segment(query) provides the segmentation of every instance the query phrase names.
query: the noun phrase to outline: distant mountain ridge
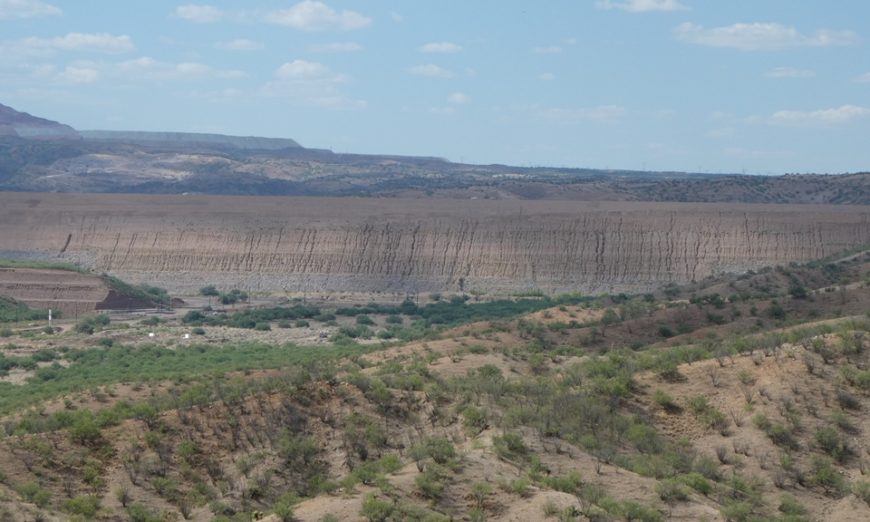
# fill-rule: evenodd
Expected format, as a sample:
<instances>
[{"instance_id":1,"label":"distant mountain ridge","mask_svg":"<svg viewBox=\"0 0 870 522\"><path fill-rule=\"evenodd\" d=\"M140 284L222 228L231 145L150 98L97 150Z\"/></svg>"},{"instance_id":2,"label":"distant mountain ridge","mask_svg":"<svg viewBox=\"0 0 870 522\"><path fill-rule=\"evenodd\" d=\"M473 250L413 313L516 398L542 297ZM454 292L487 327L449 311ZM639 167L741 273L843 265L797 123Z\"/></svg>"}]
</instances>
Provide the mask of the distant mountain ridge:
<instances>
[{"instance_id":1,"label":"distant mountain ridge","mask_svg":"<svg viewBox=\"0 0 870 522\"><path fill-rule=\"evenodd\" d=\"M18 111L8 106L0 104L0 136L15 136L25 138L48 138L81 139L76 130L69 126L55 121L33 116L27 113Z\"/></svg>"},{"instance_id":2,"label":"distant mountain ridge","mask_svg":"<svg viewBox=\"0 0 870 522\"><path fill-rule=\"evenodd\" d=\"M335 153L328 150L305 148L293 139L230 136L200 133L120 131L76 131L68 126L34 116L0 105L0 191L108 193L370 197L521 200L626 201L834 204L870 204L870 174L760 176L665 172L463 164L436 157Z\"/></svg>"},{"instance_id":3,"label":"distant mountain ridge","mask_svg":"<svg viewBox=\"0 0 870 522\"><path fill-rule=\"evenodd\" d=\"M138 145L198 145L235 148L245 150L263 150L302 149L301 145L294 140L287 138L272 138L252 136L238 136L209 133L128 131L94 130L79 131L68 125L51 120L30 115L29 113L19 111L0 103L0 136L12 136L27 139L82 139L94 141L122 143Z\"/></svg>"},{"instance_id":4,"label":"distant mountain ridge","mask_svg":"<svg viewBox=\"0 0 870 522\"><path fill-rule=\"evenodd\" d=\"M249 136L236 136L206 133L127 131L86 130L78 132L82 137L88 140L106 141L139 144L181 144L225 146L248 150L267 150L296 149L303 148L296 141L286 138L272 138Z\"/></svg>"}]
</instances>

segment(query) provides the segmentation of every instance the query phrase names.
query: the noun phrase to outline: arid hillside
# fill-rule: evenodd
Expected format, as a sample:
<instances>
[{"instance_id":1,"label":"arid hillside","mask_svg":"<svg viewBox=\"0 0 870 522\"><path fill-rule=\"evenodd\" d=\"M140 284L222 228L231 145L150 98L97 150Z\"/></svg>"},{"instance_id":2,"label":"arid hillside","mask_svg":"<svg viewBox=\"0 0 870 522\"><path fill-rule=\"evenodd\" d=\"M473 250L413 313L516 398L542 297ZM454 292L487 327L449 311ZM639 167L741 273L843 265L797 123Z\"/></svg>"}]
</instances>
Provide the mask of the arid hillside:
<instances>
[{"instance_id":1,"label":"arid hillside","mask_svg":"<svg viewBox=\"0 0 870 522\"><path fill-rule=\"evenodd\" d=\"M737 277L722 277L641 296L562 296L495 300L459 294L434 296L427 300L359 305L288 301L279 306L192 306L175 316L116 314L58 322L53 329L0 320L0 510L0 521L102 521L328 522L569 521L863 522L870 519L870 447L868 443L870 396L870 252L767 269Z\"/></svg>"},{"instance_id":2,"label":"arid hillside","mask_svg":"<svg viewBox=\"0 0 870 522\"><path fill-rule=\"evenodd\" d=\"M4 256L69 260L134 281L155 284L177 292L193 292L208 284L258 291L317 292L341 291L409 293L443 291L515 292L524 290L602 292L650 291L667 283L687 283L721 272L739 272L768 265L814 259L870 241L870 209L859 206L730 205L489 201L162 196L77 195L0 193L0 234Z\"/></svg>"}]
</instances>

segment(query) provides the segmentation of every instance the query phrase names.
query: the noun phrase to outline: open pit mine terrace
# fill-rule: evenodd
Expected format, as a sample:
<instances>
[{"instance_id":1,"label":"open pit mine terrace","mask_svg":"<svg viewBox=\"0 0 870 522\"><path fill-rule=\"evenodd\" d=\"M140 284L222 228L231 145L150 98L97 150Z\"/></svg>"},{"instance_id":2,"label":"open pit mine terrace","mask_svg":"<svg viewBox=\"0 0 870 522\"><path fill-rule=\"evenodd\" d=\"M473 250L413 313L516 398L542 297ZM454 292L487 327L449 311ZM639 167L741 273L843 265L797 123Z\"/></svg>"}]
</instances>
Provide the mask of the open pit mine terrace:
<instances>
[{"instance_id":1,"label":"open pit mine terrace","mask_svg":"<svg viewBox=\"0 0 870 522\"><path fill-rule=\"evenodd\" d=\"M857 206L664 203L358 198L318 198L18 193L0 193L0 257L69 261L134 282L146 282L179 294L192 293L206 285L266 292L318 292L405 293L451 291L506 293L535 289L547 292L644 292L669 283L685 283L721 272L740 272L760 267L819 258L870 242L870 207Z\"/></svg>"}]
</instances>

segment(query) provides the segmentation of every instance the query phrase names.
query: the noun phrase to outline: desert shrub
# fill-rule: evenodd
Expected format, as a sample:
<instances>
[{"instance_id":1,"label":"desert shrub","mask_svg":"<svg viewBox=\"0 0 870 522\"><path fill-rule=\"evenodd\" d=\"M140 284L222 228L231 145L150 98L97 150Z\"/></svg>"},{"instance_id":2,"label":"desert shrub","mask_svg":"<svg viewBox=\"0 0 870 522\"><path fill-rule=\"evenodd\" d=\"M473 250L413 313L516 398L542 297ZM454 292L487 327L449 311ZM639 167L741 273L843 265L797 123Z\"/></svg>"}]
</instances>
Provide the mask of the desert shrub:
<instances>
[{"instance_id":1,"label":"desert shrub","mask_svg":"<svg viewBox=\"0 0 870 522\"><path fill-rule=\"evenodd\" d=\"M293 498L282 498L273 506L272 511L278 518L280 522L291 522L295 521L294 504Z\"/></svg>"},{"instance_id":2,"label":"desert shrub","mask_svg":"<svg viewBox=\"0 0 870 522\"><path fill-rule=\"evenodd\" d=\"M674 398L665 392L660 390L656 390L653 397L654 402L660 406L664 410L669 413L677 413L681 411L680 406L675 402Z\"/></svg>"},{"instance_id":3,"label":"desert shrub","mask_svg":"<svg viewBox=\"0 0 870 522\"><path fill-rule=\"evenodd\" d=\"M661 499L662 500L669 503L688 500L688 489L683 483L674 478L661 480L656 486L656 491Z\"/></svg>"},{"instance_id":4,"label":"desert shrub","mask_svg":"<svg viewBox=\"0 0 870 522\"><path fill-rule=\"evenodd\" d=\"M199 292L201 296L216 297L220 295L220 293L217 288L213 285L207 285L209 286L202 287Z\"/></svg>"},{"instance_id":5,"label":"desert shrub","mask_svg":"<svg viewBox=\"0 0 870 522\"><path fill-rule=\"evenodd\" d=\"M870 482L860 480L855 482L852 486L852 491L855 495L866 503L870 507Z\"/></svg>"},{"instance_id":6,"label":"desert shrub","mask_svg":"<svg viewBox=\"0 0 870 522\"><path fill-rule=\"evenodd\" d=\"M357 324L362 325L371 326L369 325L374 325L375 323L369 316L362 314L356 316L355 321Z\"/></svg>"},{"instance_id":7,"label":"desert shrub","mask_svg":"<svg viewBox=\"0 0 870 522\"><path fill-rule=\"evenodd\" d=\"M784 308L776 301L772 301L770 305L766 311L767 316L773 319L778 320L782 320L786 318L786 312Z\"/></svg>"},{"instance_id":8,"label":"desert shrub","mask_svg":"<svg viewBox=\"0 0 870 522\"><path fill-rule=\"evenodd\" d=\"M746 522L752 519L753 506L747 502L741 501L730 501L721 508L721 513L727 522Z\"/></svg>"},{"instance_id":9,"label":"desert shrub","mask_svg":"<svg viewBox=\"0 0 870 522\"><path fill-rule=\"evenodd\" d=\"M463 422L466 429L473 434L477 434L487 427L487 421L486 414L482 409L472 406L467 406L462 410Z\"/></svg>"},{"instance_id":10,"label":"desert shrub","mask_svg":"<svg viewBox=\"0 0 870 522\"><path fill-rule=\"evenodd\" d=\"M51 495L49 491L42 488L36 481L30 481L18 485L15 488L18 493L27 501L32 503L42 508L46 507L49 503L51 499Z\"/></svg>"},{"instance_id":11,"label":"desert shrub","mask_svg":"<svg viewBox=\"0 0 870 522\"><path fill-rule=\"evenodd\" d=\"M705 476L697 472L692 472L685 475L677 476L675 479L701 494L707 496L712 492L712 486Z\"/></svg>"},{"instance_id":12,"label":"desert shrub","mask_svg":"<svg viewBox=\"0 0 870 522\"><path fill-rule=\"evenodd\" d=\"M861 410L861 404L860 400L846 390L841 388L836 391L837 399L839 404L843 409L856 410Z\"/></svg>"},{"instance_id":13,"label":"desert shrub","mask_svg":"<svg viewBox=\"0 0 870 522\"><path fill-rule=\"evenodd\" d=\"M436 438L431 438L426 441L426 447L428 454L434 462L444 465L456 457L456 452L453 444L448 439L441 437L434 437Z\"/></svg>"},{"instance_id":14,"label":"desert shrub","mask_svg":"<svg viewBox=\"0 0 870 522\"><path fill-rule=\"evenodd\" d=\"M161 515L150 510L142 504L137 503L130 505L127 509L127 513L130 518L131 522L162 522L163 519Z\"/></svg>"},{"instance_id":15,"label":"desert shrub","mask_svg":"<svg viewBox=\"0 0 870 522\"><path fill-rule=\"evenodd\" d=\"M809 473L809 478L810 484L824 489L826 494L838 498L844 494L847 488L845 480L843 477L833 465L831 460L827 457L815 456L812 461Z\"/></svg>"},{"instance_id":16,"label":"desert shrub","mask_svg":"<svg viewBox=\"0 0 870 522\"><path fill-rule=\"evenodd\" d=\"M100 508L100 501L98 497L93 495L80 495L66 501L64 505L65 510L74 515L78 515L87 519L91 519L95 517Z\"/></svg>"},{"instance_id":17,"label":"desert shrub","mask_svg":"<svg viewBox=\"0 0 870 522\"><path fill-rule=\"evenodd\" d=\"M422 496L431 500L438 500L442 495L450 477L450 473L448 469L438 464L433 464L426 467L424 471L415 478L415 484L419 492Z\"/></svg>"},{"instance_id":18,"label":"desert shrub","mask_svg":"<svg viewBox=\"0 0 870 522\"><path fill-rule=\"evenodd\" d=\"M784 514L791 517L801 517L807 514L806 508L802 505L793 497L789 495L783 495L780 500L780 504L778 508L779 511Z\"/></svg>"},{"instance_id":19,"label":"desert shrub","mask_svg":"<svg viewBox=\"0 0 870 522\"><path fill-rule=\"evenodd\" d=\"M103 327L107 326L110 322L109 316L105 314L100 314L95 316L89 316L82 319L74 326L74 331L90 335Z\"/></svg>"},{"instance_id":20,"label":"desert shrub","mask_svg":"<svg viewBox=\"0 0 870 522\"><path fill-rule=\"evenodd\" d=\"M364 517L370 522L385 522L389 520L395 509L395 503L387 500L380 500L375 494L371 493L364 498L361 509L359 514Z\"/></svg>"},{"instance_id":21,"label":"desert shrub","mask_svg":"<svg viewBox=\"0 0 870 522\"><path fill-rule=\"evenodd\" d=\"M101 431L92 414L87 410L76 416L76 417L69 429L70 438L75 442L85 445L91 445L96 443L101 440Z\"/></svg>"},{"instance_id":22,"label":"desert shrub","mask_svg":"<svg viewBox=\"0 0 870 522\"><path fill-rule=\"evenodd\" d=\"M485 482L475 482L472 486L471 491L471 495L475 502L476 506L481 509L485 506L486 499L492 494L492 489L491 485Z\"/></svg>"},{"instance_id":23,"label":"desert shrub","mask_svg":"<svg viewBox=\"0 0 870 522\"><path fill-rule=\"evenodd\" d=\"M528 452L528 449L523 440L521 435L512 432L508 432L500 436L493 437L493 447L495 452L500 458L511 459L525 458Z\"/></svg>"},{"instance_id":24,"label":"desert shrub","mask_svg":"<svg viewBox=\"0 0 870 522\"><path fill-rule=\"evenodd\" d=\"M759 414L753 417L753 423L760 429L766 433L773 443L779 446L794 450L798 449L799 445L791 430L784 424L772 422L764 414Z\"/></svg>"},{"instance_id":25,"label":"desert shrub","mask_svg":"<svg viewBox=\"0 0 870 522\"><path fill-rule=\"evenodd\" d=\"M271 324L268 322L262 321L264 322L257 322L255 325L254 330L259 331L270 331L271 329Z\"/></svg>"},{"instance_id":26,"label":"desert shrub","mask_svg":"<svg viewBox=\"0 0 870 522\"><path fill-rule=\"evenodd\" d=\"M191 332L195 335L201 336L206 334L206 332L204 328L200 327L196 327L191 330Z\"/></svg>"},{"instance_id":27,"label":"desert shrub","mask_svg":"<svg viewBox=\"0 0 870 522\"><path fill-rule=\"evenodd\" d=\"M816 444L825 452L839 462L844 461L848 455L848 451L838 431L834 428L829 426L825 426L816 430L815 435Z\"/></svg>"},{"instance_id":28,"label":"desert shrub","mask_svg":"<svg viewBox=\"0 0 870 522\"><path fill-rule=\"evenodd\" d=\"M531 483L526 477L519 477L503 484L502 488L509 492L525 498L530 492Z\"/></svg>"},{"instance_id":29,"label":"desert shrub","mask_svg":"<svg viewBox=\"0 0 870 522\"><path fill-rule=\"evenodd\" d=\"M576 495L580 490L583 485L582 476L578 471L572 471L564 475L546 477L544 481L547 486L554 490Z\"/></svg>"}]
</instances>

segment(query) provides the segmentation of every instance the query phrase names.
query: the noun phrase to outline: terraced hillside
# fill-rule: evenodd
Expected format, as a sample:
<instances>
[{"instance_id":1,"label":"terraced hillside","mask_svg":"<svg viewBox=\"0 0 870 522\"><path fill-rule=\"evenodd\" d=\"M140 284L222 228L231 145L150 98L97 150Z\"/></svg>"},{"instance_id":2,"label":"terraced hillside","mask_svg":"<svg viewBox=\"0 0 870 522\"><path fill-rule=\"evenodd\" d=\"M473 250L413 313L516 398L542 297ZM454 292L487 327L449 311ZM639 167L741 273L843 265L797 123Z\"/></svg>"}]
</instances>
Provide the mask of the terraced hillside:
<instances>
[{"instance_id":1,"label":"terraced hillside","mask_svg":"<svg viewBox=\"0 0 870 522\"><path fill-rule=\"evenodd\" d=\"M465 291L510 292L525 290L603 292L646 291L672 282L687 283L720 272L739 272L763 266L818 258L870 241L870 210L866 206L589 203L558 201L501 201L168 196L22 194L0 193L0 229L5 255L69 260L137 282L143 281L180 292L194 291L208 284L258 291L378 292Z\"/></svg>"}]
</instances>

